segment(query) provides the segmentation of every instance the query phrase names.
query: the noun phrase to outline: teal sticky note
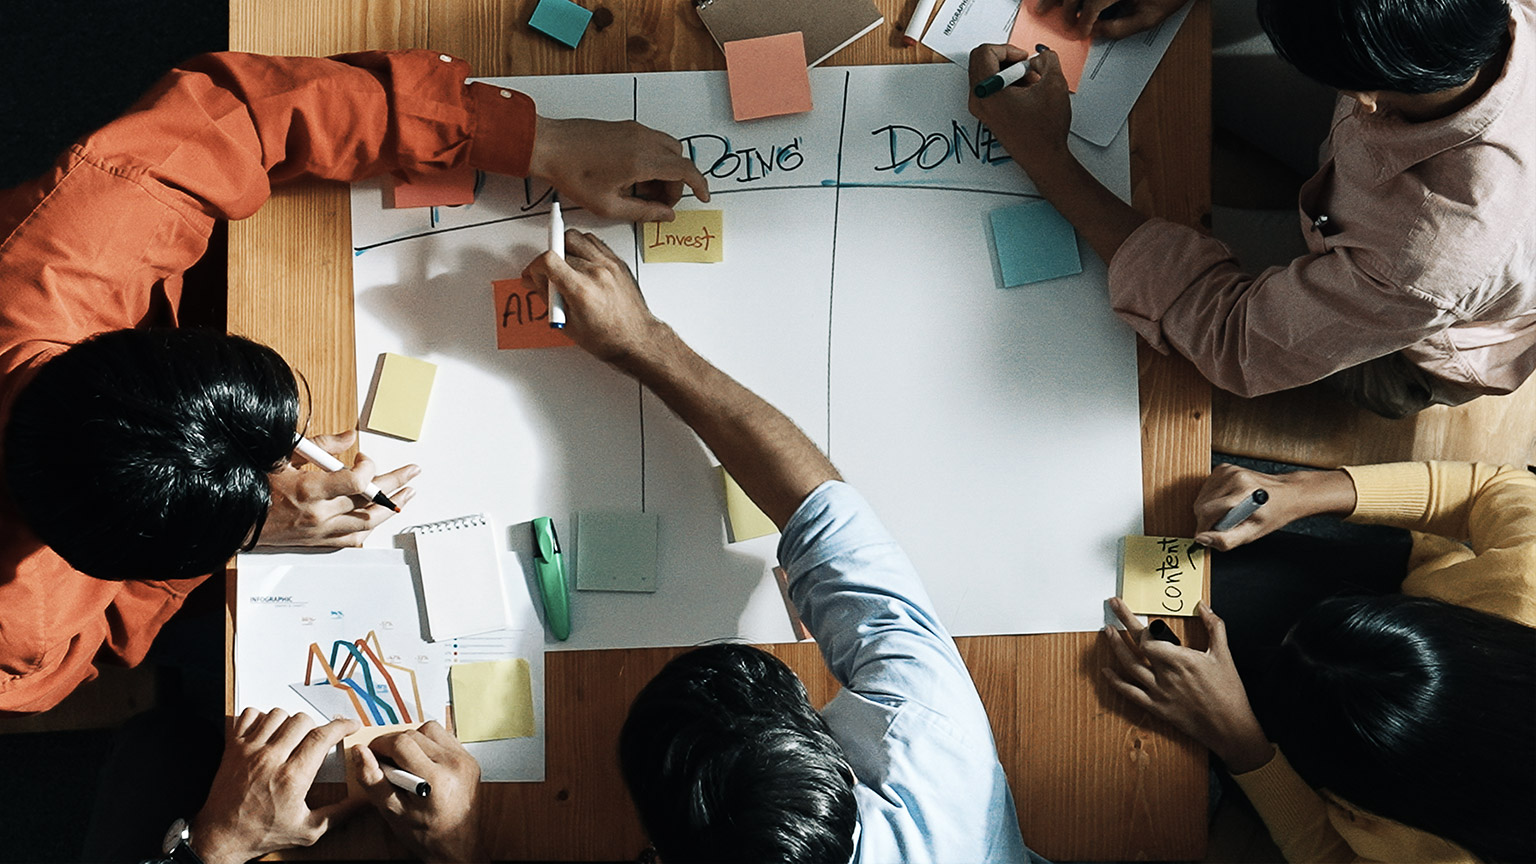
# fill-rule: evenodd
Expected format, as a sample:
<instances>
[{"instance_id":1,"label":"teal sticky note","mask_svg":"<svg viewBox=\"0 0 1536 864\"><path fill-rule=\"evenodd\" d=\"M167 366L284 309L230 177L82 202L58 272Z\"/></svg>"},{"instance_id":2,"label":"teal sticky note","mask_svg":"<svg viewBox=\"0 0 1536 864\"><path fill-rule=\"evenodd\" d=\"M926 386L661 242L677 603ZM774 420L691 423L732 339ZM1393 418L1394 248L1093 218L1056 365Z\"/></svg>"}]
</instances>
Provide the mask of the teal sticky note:
<instances>
[{"instance_id":1,"label":"teal sticky note","mask_svg":"<svg viewBox=\"0 0 1536 864\"><path fill-rule=\"evenodd\" d=\"M577 590L589 591L655 592L657 575L658 522L655 515L641 513L607 513L586 512L578 514L575 565Z\"/></svg>"},{"instance_id":2,"label":"teal sticky note","mask_svg":"<svg viewBox=\"0 0 1536 864\"><path fill-rule=\"evenodd\" d=\"M577 46L585 32L593 13L570 0L540 0L529 21L531 27L573 48Z\"/></svg>"},{"instance_id":3,"label":"teal sticky note","mask_svg":"<svg viewBox=\"0 0 1536 864\"><path fill-rule=\"evenodd\" d=\"M997 256L1002 276L1002 287L1015 287L1083 272L1074 228L1046 201L1040 200L995 210L990 214Z\"/></svg>"}]
</instances>

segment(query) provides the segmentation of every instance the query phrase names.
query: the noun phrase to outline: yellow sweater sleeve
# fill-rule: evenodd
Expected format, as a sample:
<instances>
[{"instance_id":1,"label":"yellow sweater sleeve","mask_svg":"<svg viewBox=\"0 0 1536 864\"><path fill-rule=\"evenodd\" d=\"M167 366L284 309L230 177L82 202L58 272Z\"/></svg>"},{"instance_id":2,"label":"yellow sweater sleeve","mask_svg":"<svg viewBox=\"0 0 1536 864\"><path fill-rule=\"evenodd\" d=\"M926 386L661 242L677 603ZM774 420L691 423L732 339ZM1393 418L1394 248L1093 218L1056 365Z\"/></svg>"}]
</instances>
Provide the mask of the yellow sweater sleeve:
<instances>
[{"instance_id":1,"label":"yellow sweater sleeve","mask_svg":"<svg viewBox=\"0 0 1536 864\"><path fill-rule=\"evenodd\" d=\"M1262 767L1246 773L1233 775L1269 830L1271 836L1288 862L1352 862L1361 860L1329 820L1326 801L1300 777L1277 747L1274 757Z\"/></svg>"},{"instance_id":2,"label":"yellow sweater sleeve","mask_svg":"<svg viewBox=\"0 0 1536 864\"><path fill-rule=\"evenodd\" d=\"M1403 593L1437 599L1536 626L1536 476L1521 468L1477 463L1426 462L1346 467L1356 487L1357 505L1349 520L1398 526L1417 532Z\"/></svg>"}]
</instances>

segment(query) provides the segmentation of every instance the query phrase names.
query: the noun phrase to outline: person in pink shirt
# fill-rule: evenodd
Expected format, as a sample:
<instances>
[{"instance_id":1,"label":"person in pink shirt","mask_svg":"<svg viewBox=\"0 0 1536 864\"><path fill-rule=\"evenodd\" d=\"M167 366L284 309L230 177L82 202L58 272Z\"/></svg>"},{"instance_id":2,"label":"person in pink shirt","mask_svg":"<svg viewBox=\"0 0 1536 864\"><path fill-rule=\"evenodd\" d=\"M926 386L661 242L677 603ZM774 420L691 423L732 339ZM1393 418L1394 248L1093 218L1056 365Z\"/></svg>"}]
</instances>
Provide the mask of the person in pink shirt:
<instances>
[{"instance_id":1,"label":"person in pink shirt","mask_svg":"<svg viewBox=\"0 0 1536 864\"><path fill-rule=\"evenodd\" d=\"M1088 175L1067 147L1071 108L1055 54L1044 45L1021 83L987 98L970 98L970 111L990 127L1037 187L1109 264L1109 299L1115 311L1155 348L1185 355L1218 387L1249 397L1319 381L1356 404L1388 417L1406 416L1432 404L1459 404L1481 395L1513 392L1536 367L1536 175L1536 12L1530 3L1499 0L1388 2L1384 0L1258 0L1258 17L1278 54L1308 77L1340 91L1318 172L1299 190L1300 226L1308 251L1286 264L1251 273L1222 243L1185 226L1143 216ZM1097 17L1110 4L1091 0L1067 12L1087 32L1118 37L1157 21L1182 4L1173 0L1122 0L1129 8L1110 20ZM978 81L1030 55L1013 46L985 45L971 54L971 78Z\"/></svg>"}]
</instances>

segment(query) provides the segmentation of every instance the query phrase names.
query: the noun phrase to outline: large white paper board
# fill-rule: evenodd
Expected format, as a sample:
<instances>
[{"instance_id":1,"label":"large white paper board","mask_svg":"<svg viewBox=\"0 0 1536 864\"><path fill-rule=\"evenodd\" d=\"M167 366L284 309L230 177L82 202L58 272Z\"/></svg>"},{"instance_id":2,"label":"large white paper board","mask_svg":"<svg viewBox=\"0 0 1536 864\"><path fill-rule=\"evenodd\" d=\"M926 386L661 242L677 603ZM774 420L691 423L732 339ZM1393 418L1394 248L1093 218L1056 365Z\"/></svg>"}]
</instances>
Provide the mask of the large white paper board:
<instances>
[{"instance_id":1,"label":"large white paper board","mask_svg":"<svg viewBox=\"0 0 1536 864\"><path fill-rule=\"evenodd\" d=\"M723 72L495 79L532 95L543 115L635 119L679 137L710 178L713 201L680 204L724 210L723 264L640 264L637 232L567 207L568 225L597 233L635 269L651 308L706 357L791 416L867 496L916 564L945 624L957 635L1093 630L1102 625L1101 601L1114 592L1116 540L1141 527L1140 445L1134 336L1108 309L1103 265L1084 246L1084 273L1022 289L1000 289L987 213L1039 197L1025 176L965 109L965 73L949 65L811 69L814 112L741 124L732 122ZM385 468L418 462L417 498L395 522L401 527L479 511L515 527L536 516L554 516L568 553L580 547L573 516L578 510L644 510L659 516L660 558L656 594L573 593L573 635L559 649L692 644L733 635L760 642L794 639L771 572L777 536L726 545L720 479L699 439L638 385L574 348L497 351L490 282L516 276L547 244L547 190L534 182L488 176L474 205L428 211L384 211L380 182L356 184L352 196L359 385L364 391L380 351L402 352L440 365L421 441L412 443L364 434L362 448ZM1104 149L1071 142L1083 162L1116 193L1129 197L1128 158L1123 135ZM513 529L508 546L528 541Z\"/></svg>"}]
</instances>

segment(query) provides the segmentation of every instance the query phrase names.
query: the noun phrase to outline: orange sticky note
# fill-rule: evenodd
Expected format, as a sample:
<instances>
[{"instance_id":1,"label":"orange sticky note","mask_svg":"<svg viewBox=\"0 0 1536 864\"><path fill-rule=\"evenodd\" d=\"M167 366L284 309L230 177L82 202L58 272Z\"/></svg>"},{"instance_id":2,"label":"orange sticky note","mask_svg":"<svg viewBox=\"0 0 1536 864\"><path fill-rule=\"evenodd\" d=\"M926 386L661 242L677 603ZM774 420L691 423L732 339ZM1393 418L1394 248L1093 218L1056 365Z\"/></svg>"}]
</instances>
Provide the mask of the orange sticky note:
<instances>
[{"instance_id":1,"label":"orange sticky note","mask_svg":"<svg viewBox=\"0 0 1536 864\"><path fill-rule=\"evenodd\" d=\"M1044 13L1035 12L1035 3L1025 2L1021 5L1008 41L1013 45L1034 54L1036 44L1044 44L1057 54L1070 91L1075 93L1079 87L1092 39L1080 39L1066 24L1060 8L1053 8Z\"/></svg>"},{"instance_id":2,"label":"orange sticky note","mask_svg":"<svg viewBox=\"0 0 1536 864\"><path fill-rule=\"evenodd\" d=\"M408 173L408 179L392 176L390 208L403 208L464 205L473 203L477 178L477 170L467 165L445 171L424 174Z\"/></svg>"},{"instance_id":3,"label":"orange sticky note","mask_svg":"<svg viewBox=\"0 0 1536 864\"><path fill-rule=\"evenodd\" d=\"M501 350L568 346L574 344L562 330L549 326L547 295L531 285L525 287L521 279L496 280L492 283L495 306L497 345Z\"/></svg>"},{"instance_id":4,"label":"orange sticky note","mask_svg":"<svg viewBox=\"0 0 1536 864\"><path fill-rule=\"evenodd\" d=\"M812 111L812 101L802 32L796 31L777 35L725 42L723 48L725 54L734 119L739 121Z\"/></svg>"}]
</instances>

